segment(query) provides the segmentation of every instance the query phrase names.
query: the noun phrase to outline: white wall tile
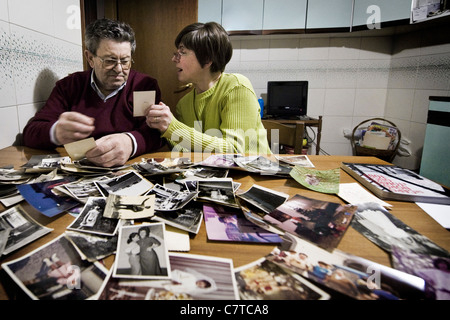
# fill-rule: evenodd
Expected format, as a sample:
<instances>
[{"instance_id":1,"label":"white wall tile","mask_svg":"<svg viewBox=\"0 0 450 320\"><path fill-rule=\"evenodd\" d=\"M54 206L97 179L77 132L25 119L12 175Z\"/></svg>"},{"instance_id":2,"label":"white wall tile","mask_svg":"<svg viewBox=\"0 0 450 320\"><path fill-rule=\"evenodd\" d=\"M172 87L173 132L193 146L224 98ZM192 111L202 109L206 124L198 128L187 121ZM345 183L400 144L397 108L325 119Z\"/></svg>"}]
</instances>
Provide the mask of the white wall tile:
<instances>
[{"instance_id":1,"label":"white wall tile","mask_svg":"<svg viewBox=\"0 0 450 320\"><path fill-rule=\"evenodd\" d=\"M8 6L8 0L0 0L0 20L7 21L9 21Z\"/></svg>"},{"instance_id":2,"label":"white wall tile","mask_svg":"<svg viewBox=\"0 0 450 320\"><path fill-rule=\"evenodd\" d=\"M13 55L11 51L11 37L8 23L0 21L0 107L7 106L16 105L16 99L14 83L13 78L13 68L15 63Z\"/></svg>"},{"instance_id":3,"label":"white wall tile","mask_svg":"<svg viewBox=\"0 0 450 320\"><path fill-rule=\"evenodd\" d=\"M32 30L53 36L54 35L53 12L53 0L16 0L12 1L8 1L10 22Z\"/></svg>"},{"instance_id":4,"label":"white wall tile","mask_svg":"<svg viewBox=\"0 0 450 320\"><path fill-rule=\"evenodd\" d=\"M256 40L252 40L241 42L241 61L268 61L269 57L269 40L263 40L258 39Z\"/></svg>"},{"instance_id":5,"label":"white wall tile","mask_svg":"<svg viewBox=\"0 0 450 320\"><path fill-rule=\"evenodd\" d=\"M415 88L417 79L418 61L418 57L405 57L403 58L396 58L392 60L391 64L390 75L388 84L389 88Z\"/></svg>"},{"instance_id":6,"label":"white wall tile","mask_svg":"<svg viewBox=\"0 0 450 320\"><path fill-rule=\"evenodd\" d=\"M439 54L422 56L418 58L418 69L416 85L416 89L430 89L445 90L448 88L448 84L450 80L450 53L445 54Z\"/></svg>"},{"instance_id":7,"label":"white wall tile","mask_svg":"<svg viewBox=\"0 0 450 320\"><path fill-rule=\"evenodd\" d=\"M352 122L352 117L338 116L324 116L322 120L322 141L325 143L337 143L350 144L350 142L344 137L343 133L344 129L351 128Z\"/></svg>"},{"instance_id":8,"label":"white wall tile","mask_svg":"<svg viewBox=\"0 0 450 320\"><path fill-rule=\"evenodd\" d=\"M343 38L340 37L336 38L330 38L330 48L329 55L330 59L336 60L345 59L343 60L354 59L358 59L360 55L361 42L361 38L359 37Z\"/></svg>"},{"instance_id":9,"label":"white wall tile","mask_svg":"<svg viewBox=\"0 0 450 320\"><path fill-rule=\"evenodd\" d=\"M383 37L361 37L361 48L359 58L362 59L386 59L390 60L392 53L392 48L393 42L392 37L385 36Z\"/></svg>"},{"instance_id":10,"label":"white wall tile","mask_svg":"<svg viewBox=\"0 0 450 320\"><path fill-rule=\"evenodd\" d=\"M13 145L19 132L18 120L17 115L16 106L12 106L10 107L6 107L0 108L0 128L2 128L2 133L0 136L0 148L4 148Z\"/></svg>"},{"instance_id":11,"label":"white wall tile","mask_svg":"<svg viewBox=\"0 0 450 320\"><path fill-rule=\"evenodd\" d=\"M387 100L385 117L410 121L412 115L412 111L414 96L414 89L389 89L387 95Z\"/></svg>"},{"instance_id":12,"label":"white wall tile","mask_svg":"<svg viewBox=\"0 0 450 320\"><path fill-rule=\"evenodd\" d=\"M330 60L328 64L327 79L326 83L327 88L355 88L356 86L358 66L357 60Z\"/></svg>"},{"instance_id":13,"label":"white wall tile","mask_svg":"<svg viewBox=\"0 0 450 320\"><path fill-rule=\"evenodd\" d=\"M383 117L385 112L387 93L385 89L356 89L354 111L353 115L359 117Z\"/></svg>"},{"instance_id":14,"label":"white wall tile","mask_svg":"<svg viewBox=\"0 0 450 320\"><path fill-rule=\"evenodd\" d=\"M377 59L373 60L358 60L357 63L358 65L356 77L356 84L357 88L373 88L375 89L380 88L387 89L388 87L390 72L391 64L391 60L385 59Z\"/></svg>"},{"instance_id":15,"label":"white wall tile","mask_svg":"<svg viewBox=\"0 0 450 320\"><path fill-rule=\"evenodd\" d=\"M326 89L324 107L324 116L347 116L351 117L353 115L355 102L355 88L349 89Z\"/></svg>"},{"instance_id":16,"label":"white wall tile","mask_svg":"<svg viewBox=\"0 0 450 320\"><path fill-rule=\"evenodd\" d=\"M325 97L326 89L317 89L313 88L308 90L308 97L307 114L312 117L317 117L320 115L324 116L324 111Z\"/></svg>"},{"instance_id":17,"label":"white wall tile","mask_svg":"<svg viewBox=\"0 0 450 320\"><path fill-rule=\"evenodd\" d=\"M299 51L298 60L326 60L329 58L330 44L330 40L327 36L326 38L310 38L300 39Z\"/></svg>"},{"instance_id":18,"label":"white wall tile","mask_svg":"<svg viewBox=\"0 0 450 320\"><path fill-rule=\"evenodd\" d=\"M298 53L299 39L271 39L270 41L269 60L280 60L287 61L294 60L294 61L298 59Z\"/></svg>"}]
</instances>

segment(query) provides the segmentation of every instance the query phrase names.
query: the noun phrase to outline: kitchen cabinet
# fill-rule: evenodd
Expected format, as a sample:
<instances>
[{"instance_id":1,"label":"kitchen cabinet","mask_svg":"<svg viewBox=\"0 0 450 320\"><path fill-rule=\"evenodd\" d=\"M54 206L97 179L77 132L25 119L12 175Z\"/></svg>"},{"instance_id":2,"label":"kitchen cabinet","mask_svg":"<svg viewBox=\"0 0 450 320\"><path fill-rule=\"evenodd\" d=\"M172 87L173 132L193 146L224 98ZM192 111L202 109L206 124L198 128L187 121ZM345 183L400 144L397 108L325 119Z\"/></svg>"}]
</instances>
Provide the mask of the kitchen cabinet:
<instances>
[{"instance_id":1,"label":"kitchen cabinet","mask_svg":"<svg viewBox=\"0 0 450 320\"><path fill-rule=\"evenodd\" d=\"M321 30L325 32L330 29L334 29L334 31L345 31L349 32L350 30L352 15L353 0L335 0L331 1L327 0L309 0L308 3L307 17L306 30L312 32Z\"/></svg>"},{"instance_id":2,"label":"kitchen cabinet","mask_svg":"<svg viewBox=\"0 0 450 320\"><path fill-rule=\"evenodd\" d=\"M264 0L222 0L222 26L228 31L239 31L243 30L251 32L253 30L257 30L261 32L263 28L263 20Z\"/></svg>"},{"instance_id":3,"label":"kitchen cabinet","mask_svg":"<svg viewBox=\"0 0 450 320\"><path fill-rule=\"evenodd\" d=\"M306 26L306 20L307 0L265 0L264 3L263 30L268 31L268 33L276 33L276 30L287 30L285 31L294 30L304 31Z\"/></svg>"},{"instance_id":4,"label":"kitchen cabinet","mask_svg":"<svg viewBox=\"0 0 450 320\"><path fill-rule=\"evenodd\" d=\"M204 23L213 21L222 24L222 0L198 0L198 21Z\"/></svg>"}]
</instances>

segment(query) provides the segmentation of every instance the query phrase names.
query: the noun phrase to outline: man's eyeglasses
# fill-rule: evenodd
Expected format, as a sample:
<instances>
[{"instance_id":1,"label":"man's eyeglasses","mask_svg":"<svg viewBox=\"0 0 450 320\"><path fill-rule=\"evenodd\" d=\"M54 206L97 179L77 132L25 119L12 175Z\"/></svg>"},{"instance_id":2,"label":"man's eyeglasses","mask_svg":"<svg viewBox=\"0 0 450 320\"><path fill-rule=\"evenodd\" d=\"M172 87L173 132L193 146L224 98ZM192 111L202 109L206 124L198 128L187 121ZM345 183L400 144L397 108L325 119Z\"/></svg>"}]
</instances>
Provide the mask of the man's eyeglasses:
<instances>
[{"instance_id":1,"label":"man's eyeglasses","mask_svg":"<svg viewBox=\"0 0 450 320\"><path fill-rule=\"evenodd\" d=\"M134 62L132 58L128 59L121 60L111 59L105 59L99 57L99 56L95 56L100 59L102 63L102 67L105 69L110 70L114 68L119 64L120 64L123 70L127 70L130 69L132 62Z\"/></svg>"}]
</instances>

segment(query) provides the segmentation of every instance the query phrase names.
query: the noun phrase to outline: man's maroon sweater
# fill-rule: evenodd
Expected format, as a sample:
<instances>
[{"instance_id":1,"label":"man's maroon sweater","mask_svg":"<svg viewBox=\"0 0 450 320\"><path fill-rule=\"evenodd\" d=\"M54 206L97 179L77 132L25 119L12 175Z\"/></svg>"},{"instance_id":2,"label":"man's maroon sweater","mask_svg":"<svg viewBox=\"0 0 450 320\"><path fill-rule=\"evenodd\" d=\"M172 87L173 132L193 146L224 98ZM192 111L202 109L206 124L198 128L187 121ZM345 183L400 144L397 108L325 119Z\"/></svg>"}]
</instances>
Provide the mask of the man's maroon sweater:
<instances>
[{"instance_id":1,"label":"man's maroon sweater","mask_svg":"<svg viewBox=\"0 0 450 320\"><path fill-rule=\"evenodd\" d=\"M157 80L147 75L131 70L125 87L114 96L104 102L98 95L91 86L91 70L71 74L57 82L46 103L27 124L23 131L23 141L25 146L40 149L53 149L58 147L50 141L50 128L58 119L61 113L68 111L76 111L91 117L95 118L95 129L91 136L97 139L103 136L115 133L130 133L136 138L137 148L134 156L155 151L164 145L164 141L157 130L149 128L145 121L145 117L133 117L133 92L156 90L155 103L160 103L161 93Z\"/></svg>"}]
</instances>

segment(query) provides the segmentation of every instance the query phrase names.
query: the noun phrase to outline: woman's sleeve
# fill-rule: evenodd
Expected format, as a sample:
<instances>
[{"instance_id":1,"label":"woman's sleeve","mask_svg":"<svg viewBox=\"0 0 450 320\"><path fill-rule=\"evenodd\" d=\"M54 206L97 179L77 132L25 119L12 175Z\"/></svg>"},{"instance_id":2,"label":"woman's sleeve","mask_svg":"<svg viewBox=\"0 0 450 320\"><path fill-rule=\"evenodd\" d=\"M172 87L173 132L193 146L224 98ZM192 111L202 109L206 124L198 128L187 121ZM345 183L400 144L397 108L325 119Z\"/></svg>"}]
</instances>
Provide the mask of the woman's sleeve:
<instances>
[{"instance_id":1,"label":"woman's sleeve","mask_svg":"<svg viewBox=\"0 0 450 320\"><path fill-rule=\"evenodd\" d=\"M257 142L257 131L256 126L259 115L258 110L259 106L255 94L249 89L243 86L239 86L230 91L227 95L220 99L220 106L216 106L221 110L221 120L220 127L215 130L207 131L203 133L201 128L195 129L186 125L180 121L174 118L169 127L162 136L167 139L174 149L195 151L227 153L245 153L246 139L255 139Z\"/></svg>"}]
</instances>

